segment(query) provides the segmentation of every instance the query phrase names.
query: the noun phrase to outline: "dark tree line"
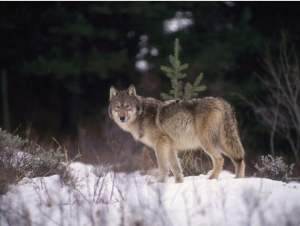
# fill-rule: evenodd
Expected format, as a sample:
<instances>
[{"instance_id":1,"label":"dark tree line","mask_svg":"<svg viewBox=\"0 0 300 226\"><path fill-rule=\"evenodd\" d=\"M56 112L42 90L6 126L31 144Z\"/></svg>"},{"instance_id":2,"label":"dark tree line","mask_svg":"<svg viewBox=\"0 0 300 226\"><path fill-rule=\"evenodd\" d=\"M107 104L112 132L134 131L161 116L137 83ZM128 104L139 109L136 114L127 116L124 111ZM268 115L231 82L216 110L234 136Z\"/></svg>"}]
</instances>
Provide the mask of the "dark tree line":
<instances>
[{"instance_id":1,"label":"dark tree line","mask_svg":"<svg viewBox=\"0 0 300 226\"><path fill-rule=\"evenodd\" d=\"M293 42L299 42L300 23L297 19L300 9L300 3L294 2L117 2L0 2L1 51L0 56L0 69L7 79L7 98L1 94L2 103L9 101L9 122L11 131L18 128L21 133L29 127L33 128L42 136L59 136L67 134L76 136L77 126L90 124L100 117L107 104L109 86L114 85L121 89L133 83L140 88L140 93L159 97L159 92L167 90L166 79L159 67L166 64L168 57L173 51L173 43L176 37L180 39L182 61L190 63L187 80L192 82L201 71L204 75L203 82L208 88L204 95L224 96L235 105L244 141L249 148L259 151L267 151L269 143L268 132L256 122L251 107L231 93L237 93L250 98L254 94L262 97L267 90L254 74L264 75L265 70L262 65L262 54L265 47L276 48L280 41L280 34L284 30ZM4 127L6 107L1 103L0 126ZM147 70L137 70L136 65L137 61L147 63ZM181 27L170 27L174 21L183 23Z\"/></svg>"}]
</instances>

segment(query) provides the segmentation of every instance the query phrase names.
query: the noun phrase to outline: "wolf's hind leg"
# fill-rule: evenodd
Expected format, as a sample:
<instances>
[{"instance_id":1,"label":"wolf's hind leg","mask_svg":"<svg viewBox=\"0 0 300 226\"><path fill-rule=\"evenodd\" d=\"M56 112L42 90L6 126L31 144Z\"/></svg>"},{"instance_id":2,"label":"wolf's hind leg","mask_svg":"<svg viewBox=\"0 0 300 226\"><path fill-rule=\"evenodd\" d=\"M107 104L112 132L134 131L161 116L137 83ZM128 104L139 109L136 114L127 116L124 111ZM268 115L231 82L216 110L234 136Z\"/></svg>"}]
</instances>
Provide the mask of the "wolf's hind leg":
<instances>
[{"instance_id":1,"label":"wolf's hind leg","mask_svg":"<svg viewBox=\"0 0 300 226\"><path fill-rule=\"evenodd\" d=\"M169 152L169 156L170 168L175 178L175 182L178 183L179 183L183 182L183 178L184 178L182 171L181 165L179 160L177 156L177 151L173 150L170 150Z\"/></svg>"},{"instance_id":2,"label":"wolf's hind leg","mask_svg":"<svg viewBox=\"0 0 300 226\"><path fill-rule=\"evenodd\" d=\"M245 167L244 159L234 159L236 160L232 160L234 164L235 168L235 172L236 176L234 177L238 178L242 178L244 177Z\"/></svg>"},{"instance_id":3,"label":"wolf's hind leg","mask_svg":"<svg viewBox=\"0 0 300 226\"><path fill-rule=\"evenodd\" d=\"M213 167L212 172L208 179L213 179L218 178L219 175L222 170L224 161L223 156L222 158L221 154L217 155L211 155L210 153L210 156L213 162Z\"/></svg>"},{"instance_id":4,"label":"wolf's hind leg","mask_svg":"<svg viewBox=\"0 0 300 226\"><path fill-rule=\"evenodd\" d=\"M218 148L214 147L214 145L210 144L207 141L206 145L204 142L203 147L204 151L209 155L213 163L213 168L211 173L209 177L209 179L213 179L218 178L219 175L222 170L223 166L224 160L221 154L221 153Z\"/></svg>"}]
</instances>

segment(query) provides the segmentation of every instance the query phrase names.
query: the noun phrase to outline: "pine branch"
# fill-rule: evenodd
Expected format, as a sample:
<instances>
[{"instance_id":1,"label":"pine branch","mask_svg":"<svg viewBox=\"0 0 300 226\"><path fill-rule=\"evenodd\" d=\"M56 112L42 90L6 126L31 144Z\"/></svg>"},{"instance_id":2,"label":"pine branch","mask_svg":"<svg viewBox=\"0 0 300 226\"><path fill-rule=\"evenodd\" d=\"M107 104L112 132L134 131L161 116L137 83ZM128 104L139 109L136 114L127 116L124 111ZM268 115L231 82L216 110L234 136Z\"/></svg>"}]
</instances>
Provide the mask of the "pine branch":
<instances>
[{"instance_id":1,"label":"pine branch","mask_svg":"<svg viewBox=\"0 0 300 226\"><path fill-rule=\"evenodd\" d=\"M174 48L174 55L170 55L169 58L170 63L172 67L166 66L161 66L161 70L165 73L168 78L170 78L171 84L172 89L169 92L169 94L165 93L160 94L163 99L190 99L191 97L195 97L202 91L206 90L206 86L200 84L203 78L203 73L200 74L196 79L193 84L187 82L184 86L184 91L183 88L183 82L178 80L183 79L187 76L187 74L182 72L184 70L188 69L189 65L188 63L183 64L182 65L179 59L179 38L175 39Z\"/></svg>"}]
</instances>

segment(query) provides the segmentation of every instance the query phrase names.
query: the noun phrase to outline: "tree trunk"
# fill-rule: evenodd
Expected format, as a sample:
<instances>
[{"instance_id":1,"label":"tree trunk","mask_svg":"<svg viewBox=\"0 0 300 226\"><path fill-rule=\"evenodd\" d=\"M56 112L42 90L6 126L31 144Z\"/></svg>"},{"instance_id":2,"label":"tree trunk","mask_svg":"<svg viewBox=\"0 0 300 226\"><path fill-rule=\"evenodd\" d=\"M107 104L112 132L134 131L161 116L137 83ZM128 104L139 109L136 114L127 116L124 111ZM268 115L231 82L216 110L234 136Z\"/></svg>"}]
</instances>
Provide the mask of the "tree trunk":
<instances>
[{"instance_id":1,"label":"tree trunk","mask_svg":"<svg viewBox=\"0 0 300 226\"><path fill-rule=\"evenodd\" d=\"M6 70L4 69L2 69L1 74L1 85L2 93L3 111L3 121L4 129L8 131L12 130L11 129L10 120L9 108L8 93L8 86Z\"/></svg>"}]
</instances>

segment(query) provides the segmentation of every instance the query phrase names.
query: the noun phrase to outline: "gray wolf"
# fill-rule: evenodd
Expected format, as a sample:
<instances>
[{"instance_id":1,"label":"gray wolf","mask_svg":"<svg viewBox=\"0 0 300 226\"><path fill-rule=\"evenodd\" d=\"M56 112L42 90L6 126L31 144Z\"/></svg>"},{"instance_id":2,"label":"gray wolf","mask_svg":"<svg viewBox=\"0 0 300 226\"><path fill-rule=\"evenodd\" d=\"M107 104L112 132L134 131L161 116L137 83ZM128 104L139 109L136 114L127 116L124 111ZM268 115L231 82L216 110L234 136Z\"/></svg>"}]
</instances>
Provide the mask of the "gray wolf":
<instances>
[{"instance_id":1,"label":"gray wolf","mask_svg":"<svg viewBox=\"0 0 300 226\"><path fill-rule=\"evenodd\" d=\"M217 178L223 167L223 160L222 153L229 157L232 161L235 167L236 178L243 178L245 169L244 158L245 153L238 134L237 124L234 111L230 104L221 98L209 97L186 100L174 100L162 101L151 98L145 98L136 94L136 88L131 84L127 90L120 91L113 87L110 88L109 109L109 115L121 129L131 133L135 139L154 149L158 163L159 173L157 180L159 182L165 182L171 169L177 183L183 182L183 175L181 166L177 155L177 151L201 149L205 151L210 157L213 163L213 168L211 173L209 179Z\"/></svg>"}]
</instances>

